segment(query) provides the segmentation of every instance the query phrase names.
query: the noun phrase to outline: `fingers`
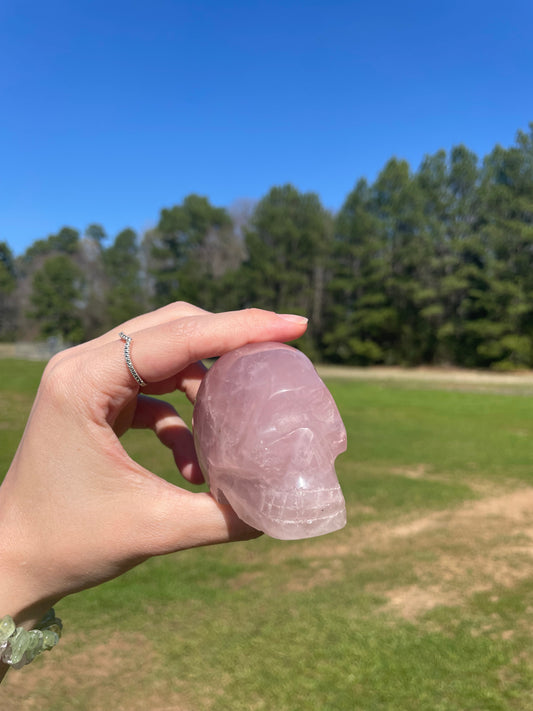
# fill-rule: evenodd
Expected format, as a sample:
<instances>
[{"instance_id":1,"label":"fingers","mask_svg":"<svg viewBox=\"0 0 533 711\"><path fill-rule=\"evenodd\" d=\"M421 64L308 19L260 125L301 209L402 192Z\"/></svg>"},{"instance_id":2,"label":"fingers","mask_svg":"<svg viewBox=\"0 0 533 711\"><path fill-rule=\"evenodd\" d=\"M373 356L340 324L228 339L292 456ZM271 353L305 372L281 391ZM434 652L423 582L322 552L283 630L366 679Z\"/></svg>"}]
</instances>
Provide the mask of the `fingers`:
<instances>
[{"instance_id":1,"label":"fingers","mask_svg":"<svg viewBox=\"0 0 533 711\"><path fill-rule=\"evenodd\" d=\"M121 327L133 333L128 354L137 373L148 384L142 389L145 394L163 394L179 389L193 402L205 372L201 359L220 355L248 343L270 341L289 341L300 337L306 330L307 318L253 309L217 314L209 313L188 304L172 304L162 309L136 318ZM117 430L124 431L129 422L117 424L119 418L128 420L127 406L131 403L129 414L133 409L133 400L140 390L126 364L124 342L119 338L117 329L94 341L63 352L51 360L42 381L53 379L58 383L68 383L70 400L76 403L84 402L88 412L100 423L103 419Z\"/></svg>"},{"instance_id":2,"label":"fingers","mask_svg":"<svg viewBox=\"0 0 533 711\"><path fill-rule=\"evenodd\" d=\"M179 470L186 480L194 484L201 484L204 480L196 455L192 434L186 424L172 406L166 402L140 395L137 400L137 405L131 426L135 428L152 429L160 441L173 452L175 462Z\"/></svg>"},{"instance_id":3,"label":"fingers","mask_svg":"<svg viewBox=\"0 0 533 711\"><path fill-rule=\"evenodd\" d=\"M90 341L86 342L62 352L56 356L57 361L72 354L76 354L85 353L93 349L108 343L118 340L121 331L131 336L140 330L158 326L163 323L189 316L204 314L209 313L202 309L186 302L174 302L153 311L135 317L119 325L102 335Z\"/></svg>"},{"instance_id":4,"label":"fingers","mask_svg":"<svg viewBox=\"0 0 533 711\"><path fill-rule=\"evenodd\" d=\"M195 401L197 392L207 369L199 360L185 367L179 373L171 375L171 377L156 383L151 383L143 388L143 392L155 395L160 395L178 390L184 392L193 404Z\"/></svg>"},{"instance_id":5,"label":"fingers","mask_svg":"<svg viewBox=\"0 0 533 711\"><path fill-rule=\"evenodd\" d=\"M307 318L281 315L256 309L249 309L241 311L213 314L206 312L196 312L177 319L165 320L136 332L131 344L131 358L138 373L148 385L143 391L148 393L167 392L171 383L184 390L192 400L198 387L199 372L189 378L173 380L183 369L202 359L217 356L251 342L272 341L288 341L300 337L306 330ZM105 359L110 365L107 374L108 381L130 385L133 390L136 386L121 356L122 344L118 339L105 344ZM160 390L163 383L166 390Z\"/></svg>"}]
</instances>

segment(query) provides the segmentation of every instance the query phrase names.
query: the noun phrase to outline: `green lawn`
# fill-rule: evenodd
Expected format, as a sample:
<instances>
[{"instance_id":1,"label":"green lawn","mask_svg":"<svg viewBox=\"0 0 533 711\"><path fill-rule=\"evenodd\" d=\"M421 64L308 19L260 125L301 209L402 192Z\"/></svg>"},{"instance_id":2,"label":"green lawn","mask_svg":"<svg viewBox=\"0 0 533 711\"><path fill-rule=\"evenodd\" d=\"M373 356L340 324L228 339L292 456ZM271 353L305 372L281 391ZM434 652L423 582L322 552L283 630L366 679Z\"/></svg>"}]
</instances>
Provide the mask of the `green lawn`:
<instances>
[{"instance_id":1,"label":"green lawn","mask_svg":"<svg viewBox=\"0 0 533 711\"><path fill-rule=\"evenodd\" d=\"M348 526L341 532L308 541L282 542L265 537L250 542L191 551L153 560L111 583L62 601L56 608L66 627L60 646L20 672L9 673L0 695L2 709L78 710L229 711L526 711L533 708L533 406L531 397L493 392L457 391L406 383L328 381L348 430L349 449L338 461L338 473L347 500ZM43 365L3 361L11 377L0 385L0 454L5 471L19 439ZM170 453L158 446L154 434L136 431L123 440L132 455L172 481L177 481ZM190 406L173 396L178 408L189 418Z\"/></svg>"}]
</instances>

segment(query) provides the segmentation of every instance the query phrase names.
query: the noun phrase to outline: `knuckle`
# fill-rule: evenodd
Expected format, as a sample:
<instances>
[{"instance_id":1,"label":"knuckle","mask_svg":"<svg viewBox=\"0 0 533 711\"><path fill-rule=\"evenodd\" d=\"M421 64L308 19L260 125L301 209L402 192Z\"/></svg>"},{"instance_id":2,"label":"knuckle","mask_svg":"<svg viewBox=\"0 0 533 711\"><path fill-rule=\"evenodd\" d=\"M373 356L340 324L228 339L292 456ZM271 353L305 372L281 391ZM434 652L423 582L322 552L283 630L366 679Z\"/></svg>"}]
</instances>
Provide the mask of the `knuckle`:
<instances>
[{"instance_id":1,"label":"knuckle","mask_svg":"<svg viewBox=\"0 0 533 711\"><path fill-rule=\"evenodd\" d=\"M165 310L169 310L173 315L178 316L185 316L200 311L198 308L186 301L182 300L177 300L170 303L163 307Z\"/></svg>"},{"instance_id":2,"label":"knuckle","mask_svg":"<svg viewBox=\"0 0 533 711\"><path fill-rule=\"evenodd\" d=\"M45 369L41 380L40 389L51 402L63 402L72 398L73 393L76 389L82 375L82 365L79 358L71 354L67 351L53 356L48 363Z\"/></svg>"},{"instance_id":3,"label":"knuckle","mask_svg":"<svg viewBox=\"0 0 533 711\"><path fill-rule=\"evenodd\" d=\"M175 309L179 311L182 311L191 307L191 305L187 302L183 300L177 300L172 303L171 306Z\"/></svg>"},{"instance_id":4,"label":"knuckle","mask_svg":"<svg viewBox=\"0 0 533 711\"><path fill-rule=\"evenodd\" d=\"M244 315L252 321L254 321L265 316L265 311L256 307L249 307L244 310Z\"/></svg>"},{"instance_id":5,"label":"knuckle","mask_svg":"<svg viewBox=\"0 0 533 711\"><path fill-rule=\"evenodd\" d=\"M198 320L193 317L185 317L176 322L175 331L175 336L178 349L190 356L192 351L191 344L195 342L200 332Z\"/></svg>"}]
</instances>

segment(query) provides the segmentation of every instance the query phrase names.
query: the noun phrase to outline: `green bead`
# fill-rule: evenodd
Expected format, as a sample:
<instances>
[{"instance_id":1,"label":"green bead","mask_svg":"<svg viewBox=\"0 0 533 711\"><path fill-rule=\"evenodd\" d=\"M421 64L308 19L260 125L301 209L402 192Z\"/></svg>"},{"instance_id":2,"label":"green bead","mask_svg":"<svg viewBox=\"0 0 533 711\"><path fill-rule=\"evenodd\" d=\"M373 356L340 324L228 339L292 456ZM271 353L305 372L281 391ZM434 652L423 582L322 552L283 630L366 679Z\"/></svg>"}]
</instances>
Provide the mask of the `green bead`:
<instances>
[{"instance_id":1,"label":"green bead","mask_svg":"<svg viewBox=\"0 0 533 711\"><path fill-rule=\"evenodd\" d=\"M53 648L57 644L59 640L59 636L53 631L48 629L43 631L43 650L47 651Z\"/></svg>"},{"instance_id":2,"label":"green bead","mask_svg":"<svg viewBox=\"0 0 533 711\"><path fill-rule=\"evenodd\" d=\"M7 615L0 620L0 644L8 640L15 631L16 626L13 620L10 616Z\"/></svg>"},{"instance_id":3,"label":"green bead","mask_svg":"<svg viewBox=\"0 0 533 711\"><path fill-rule=\"evenodd\" d=\"M52 607L44 616L39 622L36 626L37 628L42 630L47 627L51 624L56 622L55 613Z\"/></svg>"},{"instance_id":4,"label":"green bead","mask_svg":"<svg viewBox=\"0 0 533 711\"><path fill-rule=\"evenodd\" d=\"M10 640L10 646L11 650L10 661L11 665L17 665L22 661L30 636L27 631L20 627L16 629Z\"/></svg>"},{"instance_id":5,"label":"green bead","mask_svg":"<svg viewBox=\"0 0 533 711\"><path fill-rule=\"evenodd\" d=\"M55 624L50 624L46 629L50 630L51 631L57 635L57 637L58 641L61 636L61 632L62 628L60 625L53 623Z\"/></svg>"},{"instance_id":6,"label":"green bead","mask_svg":"<svg viewBox=\"0 0 533 711\"><path fill-rule=\"evenodd\" d=\"M43 646L43 633L39 630L35 629L28 632L29 638L25 653L26 661L28 663L34 659L42 650Z\"/></svg>"}]
</instances>

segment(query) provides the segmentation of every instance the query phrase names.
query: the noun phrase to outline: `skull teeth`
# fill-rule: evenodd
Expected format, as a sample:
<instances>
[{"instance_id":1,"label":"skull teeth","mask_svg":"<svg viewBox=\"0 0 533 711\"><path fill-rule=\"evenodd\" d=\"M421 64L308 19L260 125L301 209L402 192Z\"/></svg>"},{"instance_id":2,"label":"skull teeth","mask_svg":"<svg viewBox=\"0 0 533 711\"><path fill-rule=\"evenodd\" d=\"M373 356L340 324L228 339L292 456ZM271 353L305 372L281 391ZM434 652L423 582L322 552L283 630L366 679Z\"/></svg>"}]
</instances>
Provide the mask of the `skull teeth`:
<instances>
[{"instance_id":1,"label":"skull teeth","mask_svg":"<svg viewBox=\"0 0 533 711\"><path fill-rule=\"evenodd\" d=\"M338 514L339 510L344 510L344 500L339 487L327 489L315 489L311 490L301 489L277 492L261 487L259 508L261 515L275 521L302 521L328 519Z\"/></svg>"}]
</instances>

